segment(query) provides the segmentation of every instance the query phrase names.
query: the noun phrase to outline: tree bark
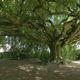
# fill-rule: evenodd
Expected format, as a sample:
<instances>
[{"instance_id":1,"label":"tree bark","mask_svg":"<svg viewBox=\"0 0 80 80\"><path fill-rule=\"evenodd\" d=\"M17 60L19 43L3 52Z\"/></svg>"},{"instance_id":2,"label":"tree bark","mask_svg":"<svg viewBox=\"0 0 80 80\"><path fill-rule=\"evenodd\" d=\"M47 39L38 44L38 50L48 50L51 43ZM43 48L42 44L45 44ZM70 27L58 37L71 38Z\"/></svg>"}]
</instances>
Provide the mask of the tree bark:
<instances>
[{"instance_id":1,"label":"tree bark","mask_svg":"<svg viewBox=\"0 0 80 80\"><path fill-rule=\"evenodd\" d=\"M50 51L50 61L52 61L56 59L56 56L55 45L50 45L52 44L49 45Z\"/></svg>"},{"instance_id":2,"label":"tree bark","mask_svg":"<svg viewBox=\"0 0 80 80\"><path fill-rule=\"evenodd\" d=\"M59 60L60 60L61 50L60 44L59 44L53 43L55 44L51 44L49 45L50 51L50 61Z\"/></svg>"}]
</instances>

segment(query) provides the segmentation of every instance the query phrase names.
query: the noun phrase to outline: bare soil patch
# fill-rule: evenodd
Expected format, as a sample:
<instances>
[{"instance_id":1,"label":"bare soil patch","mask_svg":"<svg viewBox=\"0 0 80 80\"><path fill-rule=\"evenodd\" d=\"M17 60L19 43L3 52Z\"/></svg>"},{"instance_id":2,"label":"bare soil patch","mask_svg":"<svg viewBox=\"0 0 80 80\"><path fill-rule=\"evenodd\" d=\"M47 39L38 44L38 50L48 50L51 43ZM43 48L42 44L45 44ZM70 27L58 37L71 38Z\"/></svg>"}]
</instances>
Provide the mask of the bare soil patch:
<instances>
[{"instance_id":1,"label":"bare soil patch","mask_svg":"<svg viewBox=\"0 0 80 80\"><path fill-rule=\"evenodd\" d=\"M68 65L63 65L49 64L45 65L41 64L37 64L29 61L23 60L24 61L9 60L0 60L0 80L80 80L80 64L74 63L72 63Z\"/></svg>"}]
</instances>

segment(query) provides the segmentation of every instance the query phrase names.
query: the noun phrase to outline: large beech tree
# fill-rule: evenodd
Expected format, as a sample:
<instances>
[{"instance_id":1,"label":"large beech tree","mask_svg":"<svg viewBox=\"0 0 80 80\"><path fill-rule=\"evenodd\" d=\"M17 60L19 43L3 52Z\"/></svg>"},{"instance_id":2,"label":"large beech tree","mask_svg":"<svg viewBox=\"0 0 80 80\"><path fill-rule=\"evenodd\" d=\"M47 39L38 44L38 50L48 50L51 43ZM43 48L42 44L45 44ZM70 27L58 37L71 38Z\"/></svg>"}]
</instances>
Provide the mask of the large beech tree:
<instances>
[{"instance_id":1,"label":"large beech tree","mask_svg":"<svg viewBox=\"0 0 80 80\"><path fill-rule=\"evenodd\" d=\"M51 61L57 58L58 59L60 59L61 49L65 44L69 44L76 43L80 38L80 0L0 0L0 36L11 36L22 37L30 41L32 41L38 43L42 43L46 45L50 48L50 57Z\"/></svg>"}]
</instances>

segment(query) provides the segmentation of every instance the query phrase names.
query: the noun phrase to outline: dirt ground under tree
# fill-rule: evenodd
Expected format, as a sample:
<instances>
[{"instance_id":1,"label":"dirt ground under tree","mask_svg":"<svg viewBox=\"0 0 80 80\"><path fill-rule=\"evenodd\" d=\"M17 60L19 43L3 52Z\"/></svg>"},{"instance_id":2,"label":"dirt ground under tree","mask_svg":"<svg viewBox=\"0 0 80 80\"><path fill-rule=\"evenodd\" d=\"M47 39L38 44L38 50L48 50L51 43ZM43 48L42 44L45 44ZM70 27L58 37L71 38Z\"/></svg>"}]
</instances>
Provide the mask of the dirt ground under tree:
<instances>
[{"instance_id":1,"label":"dirt ground under tree","mask_svg":"<svg viewBox=\"0 0 80 80\"><path fill-rule=\"evenodd\" d=\"M22 61L10 60L0 60L0 80L80 80L80 66L79 62L77 63L78 62L74 62L68 65L63 65L49 64L45 65L33 63L29 61L24 61L26 60Z\"/></svg>"}]
</instances>

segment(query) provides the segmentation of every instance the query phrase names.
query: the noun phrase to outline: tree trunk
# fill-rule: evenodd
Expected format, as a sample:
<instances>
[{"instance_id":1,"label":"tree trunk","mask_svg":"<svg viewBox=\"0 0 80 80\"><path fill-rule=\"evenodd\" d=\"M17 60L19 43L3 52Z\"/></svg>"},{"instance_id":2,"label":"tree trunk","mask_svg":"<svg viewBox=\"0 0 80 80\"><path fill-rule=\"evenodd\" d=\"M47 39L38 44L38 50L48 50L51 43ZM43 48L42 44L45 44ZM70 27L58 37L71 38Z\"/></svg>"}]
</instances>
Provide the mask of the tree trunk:
<instances>
[{"instance_id":1,"label":"tree trunk","mask_svg":"<svg viewBox=\"0 0 80 80\"><path fill-rule=\"evenodd\" d=\"M49 45L50 51L50 61L59 60L60 58L61 53L61 49L60 44L53 43L55 44L51 44Z\"/></svg>"},{"instance_id":2,"label":"tree trunk","mask_svg":"<svg viewBox=\"0 0 80 80\"><path fill-rule=\"evenodd\" d=\"M51 45L53 44L49 45L50 51L50 61L52 61L56 59L56 54L55 45Z\"/></svg>"}]
</instances>

